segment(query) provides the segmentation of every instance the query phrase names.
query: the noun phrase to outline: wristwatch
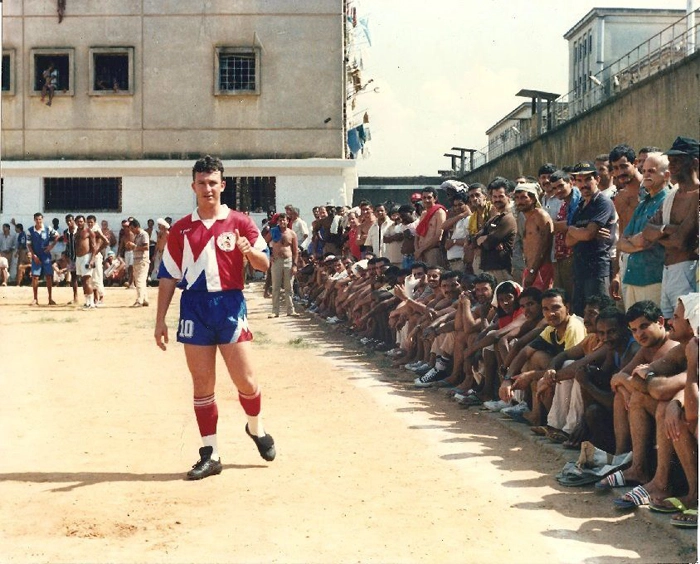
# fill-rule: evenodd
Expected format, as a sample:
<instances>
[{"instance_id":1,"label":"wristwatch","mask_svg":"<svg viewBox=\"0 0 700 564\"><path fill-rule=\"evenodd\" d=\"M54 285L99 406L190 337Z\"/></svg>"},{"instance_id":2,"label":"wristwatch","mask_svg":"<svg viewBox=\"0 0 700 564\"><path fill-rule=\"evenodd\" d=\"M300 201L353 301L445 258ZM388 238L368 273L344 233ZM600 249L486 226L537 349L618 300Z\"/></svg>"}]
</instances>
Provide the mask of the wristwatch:
<instances>
[{"instance_id":1,"label":"wristwatch","mask_svg":"<svg viewBox=\"0 0 700 564\"><path fill-rule=\"evenodd\" d=\"M652 370L649 370L646 375L646 381L648 381L655 377L656 377L656 372Z\"/></svg>"},{"instance_id":2,"label":"wristwatch","mask_svg":"<svg viewBox=\"0 0 700 564\"><path fill-rule=\"evenodd\" d=\"M536 271L533 269L528 269L528 272L531 274L535 274Z\"/></svg>"}]
</instances>

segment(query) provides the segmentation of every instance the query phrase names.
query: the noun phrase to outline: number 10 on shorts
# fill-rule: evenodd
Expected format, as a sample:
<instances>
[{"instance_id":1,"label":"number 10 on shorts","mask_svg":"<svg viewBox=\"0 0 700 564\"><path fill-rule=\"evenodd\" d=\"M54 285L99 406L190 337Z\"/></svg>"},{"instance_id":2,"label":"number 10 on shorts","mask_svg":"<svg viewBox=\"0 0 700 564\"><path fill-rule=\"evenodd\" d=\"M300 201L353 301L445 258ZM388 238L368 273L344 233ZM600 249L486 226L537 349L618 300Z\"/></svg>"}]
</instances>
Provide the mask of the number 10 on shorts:
<instances>
[{"instance_id":1,"label":"number 10 on shorts","mask_svg":"<svg viewBox=\"0 0 700 564\"><path fill-rule=\"evenodd\" d=\"M181 319L179 323L179 329L178 336L181 338L192 338L194 330L194 324L192 320Z\"/></svg>"}]
</instances>

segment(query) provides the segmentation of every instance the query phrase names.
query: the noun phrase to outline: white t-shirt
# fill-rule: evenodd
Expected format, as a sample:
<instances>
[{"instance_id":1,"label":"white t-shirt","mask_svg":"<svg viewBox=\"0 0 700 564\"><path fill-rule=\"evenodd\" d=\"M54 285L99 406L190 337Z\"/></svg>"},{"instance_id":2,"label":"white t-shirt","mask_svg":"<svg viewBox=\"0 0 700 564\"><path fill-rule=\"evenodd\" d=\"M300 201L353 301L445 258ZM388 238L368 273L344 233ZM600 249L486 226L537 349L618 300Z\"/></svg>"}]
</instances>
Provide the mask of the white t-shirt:
<instances>
[{"instance_id":1,"label":"white t-shirt","mask_svg":"<svg viewBox=\"0 0 700 564\"><path fill-rule=\"evenodd\" d=\"M389 259L391 263L398 264L402 263L402 256L401 252L402 240L397 240L399 241L388 242L384 244L385 248L386 256ZM385 236L388 235L392 236L397 235L402 235L405 227L400 223L390 223L389 227L386 228Z\"/></svg>"},{"instance_id":2,"label":"white t-shirt","mask_svg":"<svg viewBox=\"0 0 700 564\"><path fill-rule=\"evenodd\" d=\"M467 217L460 220L455 224L451 238L452 239L463 239L467 238L469 217ZM448 249L446 254L448 260L454 260L463 259L463 245L456 245Z\"/></svg>"}]
</instances>

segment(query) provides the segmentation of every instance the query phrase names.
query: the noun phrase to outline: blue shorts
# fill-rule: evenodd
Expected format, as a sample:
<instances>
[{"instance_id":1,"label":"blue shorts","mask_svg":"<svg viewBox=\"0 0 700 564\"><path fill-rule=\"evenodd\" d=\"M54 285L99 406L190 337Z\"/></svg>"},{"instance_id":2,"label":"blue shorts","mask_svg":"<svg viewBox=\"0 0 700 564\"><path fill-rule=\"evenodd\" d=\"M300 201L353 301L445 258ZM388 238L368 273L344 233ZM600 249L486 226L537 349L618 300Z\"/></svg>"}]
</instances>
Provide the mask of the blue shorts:
<instances>
[{"instance_id":1,"label":"blue shorts","mask_svg":"<svg viewBox=\"0 0 700 564\"><path fill-rule=\"evenodd\" d=\"M230 291L212 292L183 291L181 297L180 317L177 334L177 341L186 344L205 346L243 342L252 340L253 336L248 327L246 303L242 291L238 290L228 290Z\"/></svg>"},{"instance_id":2,"label":"blue shorts","mask_svg":"<svg viewBox=\"0 0 700 564\"><path fill-rule=\"evenodd\" d=\"M52 261L50 253L35 253L41 262L38 265L32 258L31 265L31 275L35 277L48 276L53 276L53 272Z\"/></svg>"}]
</instances>

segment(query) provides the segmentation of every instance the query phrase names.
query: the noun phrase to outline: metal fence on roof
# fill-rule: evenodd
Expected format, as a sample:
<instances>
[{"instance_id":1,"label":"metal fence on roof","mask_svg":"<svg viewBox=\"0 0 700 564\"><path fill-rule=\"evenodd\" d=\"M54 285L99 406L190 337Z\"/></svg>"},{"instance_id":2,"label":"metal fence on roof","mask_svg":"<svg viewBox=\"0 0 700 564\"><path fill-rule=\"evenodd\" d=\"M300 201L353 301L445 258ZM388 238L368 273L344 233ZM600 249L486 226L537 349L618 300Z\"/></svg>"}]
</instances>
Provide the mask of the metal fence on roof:
<instances>
[{"instance_id":1,"label":"metal fence on roof","mask_svg":"<svg viewBox=\"0 0 700 564\"><path fill-rule=\"evenodd\" d=\"M545 125L543 133L547 131L547 124L554 128L593 108L637 83L662 71L698 51L700 47L700 9L697 9L666 28L595 74L589 76L590 85L584 89L581 85L553 101L549 109L552 114L551 119L545 107L541 122ZM534 117L529 120L521 120L520 125L512 127L474 154L473 170L524 144L538 136L529 122L536 120Z\"/></svg>"}]
</instances>

